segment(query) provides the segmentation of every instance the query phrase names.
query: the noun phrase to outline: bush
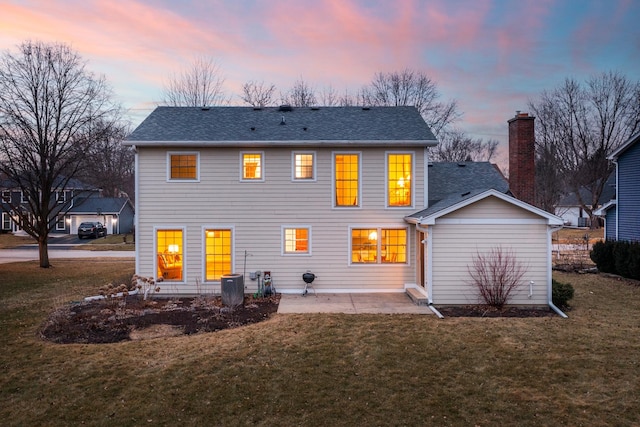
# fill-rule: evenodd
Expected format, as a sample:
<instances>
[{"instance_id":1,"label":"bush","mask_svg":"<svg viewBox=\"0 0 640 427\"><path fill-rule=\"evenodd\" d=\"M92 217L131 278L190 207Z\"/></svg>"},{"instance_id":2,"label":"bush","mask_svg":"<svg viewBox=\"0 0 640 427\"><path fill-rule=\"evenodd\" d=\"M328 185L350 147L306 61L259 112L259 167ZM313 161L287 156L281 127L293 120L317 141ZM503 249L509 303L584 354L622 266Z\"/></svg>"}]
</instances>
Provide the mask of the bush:
<instances>
[{"instance_id":1,"label":"bush","mask_svg":"<svg viewBox=\"0 0 640 427\"><path fill-rule=\"evenodd\" d=\"M613 242L607 241L599 241L594 244L590 256L591 260L595 263L599 270L599 271L607 273L615 273L615 260L613 256Z\"/></svg>"},{"instance_id":2,"label":"bush","mask_svg":"<svg viewBox=\"0 0 640 427\"><path fill-rule=\"evenodd\" d=\"M591 259L596 263L596 265L601 272L616 274L625 277L640 280L640 242L614 241L596 242L590 254Z\"/></svg>"},{"instance_id":3,"label":"bush","mask_svg":"<svg viewBox=\"0 0 640 427\"><path fill-rule=\"evenodd\" d=\"M559 282L554 279L552 281L552 300L553 304L560 308L567 307L568 305L568 301L572 299L574 295L574 289L571 284L567 284Z\"/></svg>"},{"instance_id":4,"label":"bush","mask_svg":"<svg viewBox=\"0 0 640 427\"><path fill-rule=\"evenodd\" d=\"M478 253L474 256L472 266L467 265L467 269L471 278L470 283L476 287L480 298L487 305L500 309L506 304L512 292L516 290L522 283L522 279L528 268L518 261L515 253L510 249L504 249L499 246L483 253Z\"/></svg>"}]
</instances>

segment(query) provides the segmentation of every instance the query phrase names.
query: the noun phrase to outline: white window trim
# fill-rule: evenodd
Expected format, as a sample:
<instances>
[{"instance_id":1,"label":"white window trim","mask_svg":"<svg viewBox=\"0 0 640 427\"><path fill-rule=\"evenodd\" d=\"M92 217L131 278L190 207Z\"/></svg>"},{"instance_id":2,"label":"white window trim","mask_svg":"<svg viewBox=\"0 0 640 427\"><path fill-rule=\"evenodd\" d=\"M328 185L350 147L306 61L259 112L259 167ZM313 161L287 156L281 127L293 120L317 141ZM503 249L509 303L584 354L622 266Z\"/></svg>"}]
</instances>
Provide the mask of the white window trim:
<instances>
[{"instance_id":1,"label":"white window trim","mask_svg":"<svg viewBox=\"0 0 640 427\"><path fill-rule=\"evenodd\" d=\"M10 203L12 198L12 194L11 190L3 190L0 196L1 198L1 200L0 201L6 203Z\"/></svg>"},{"instance_id":2,"label":"white window trim","mask_svg":"<svg viewBox=\"0 0 640 427\"><path fill-rule=\"evenodd\" d=\"M235 226L226 224L208 224L201 227L201 241L202 261L201 276L203 279L202 283L211 284L221 284L221 281L209 280L206 279L206 239L205 232L210 229L223 230L231 230L231 272L236 272L235 263L236 259L235 252Z\"/></svg>"},{"instance_id":3,"label":"white window trim","mask_svg":"<svg viewBox=\"0 0 640 427\"><path fill-rule=\"evenodd\" d=\"M20 192L21 196L20 195L21 199L21 203L28 203L28 196L27 198L24 191L22 191Z\"/></svg>"},{"instance_id":4,"label":"white window trim","mask_svg":"<svg viewBox=\"0 0 640 427\"><path fill-rule=\"evenodd\" d=\"M11 224L12 218L9 212L2 212L2 217L1 219L2 221L0 225L0 229L7 230L11 230L12 228ZM7 228L3 228L5 227L5 222L7 226Z\"/></svg>"},{"instance_id":5,"label":"white window trim","mask_svg":"<svg viewBox=\"0 0 640 427\"><path fill-rule=\"evenodd\" d=\"M416 153L412 151L386 151L384 156L385 170L384 178L385 180L385 208L394 210L401 209L414 209L415 199L415 163ZM388 162L390 154L408 154L412 156L411 159L411 187L410 189L411 193L411 204L406 206L391 206L389 200L389 177Z\"/></svg>"},{"instance_id":6,"label":"white window trim","mask_svg":"<svg viewBox=\"0 0 640 427\"><path fill-rule=\"evenodd\" d=\"M241 151L239 158L239 174L240 182L264 182L266 173L265 163L266 163L265 159L265 155L264 151L254 151L248 150L250 151ZM261 164L260 165L261 170L261 174L260 178L244 178L244 166L243 159L245 154L249 154L260 155Z\"/></svg>"},{"instance_id":7,"label":"white window trim","mask_svg":"<svg viewBox=\"0 0 640 427\"><path fill-rule=\"evenodd\" d=\"M157 232L163 230L181 230L183 238L182 263L182 281L172 280L167 280L166 283L170 286L180 284L187 284L187 265L188 263L186 226L182 225L158 225L153 227L153 246L154 250L153 255L154 262L153 263L153 277L157 277L158 265L158 253ZM162 284L158 285L162 288Z\"/></svg>"},{"instance_id":8,"label":"white window trim","mask_svg":"<svg viewBox=\"0 0 640 427\"><path fill-rule=\"evenodd\" d=\"M384 226L386 225L357 224L359 225L350 225L348 228L348 265L351 266L361 267L363 266L367 267L374 266L410 266L411 250L410 244L411 240L409 233L409 227L405 226L395 225ZM406 232L406 262L402 263L401 262L391 263L384 263L380 261L373 263L356 263L352 262L352 231L355 229L375 229L380 237L382 230L399 230L404 229ZM381 240L379 237L377 245L377 255L380 255Z\"/></svg>"},{"instance_id":9,"label":"white window trim","mask_svg":"<svg viewBox=\"0 0 640 427\"><path fill-rule=\"evenodd\" d=\"M66 220L65 215L57 215L56 222L56 230L65 230L66 228ZM60 223L62 222L62 227L60 227Z\"/></svg>"},{"instance_id":10,"label":"white window trim","mask_svg":"<svg viewBox=\"0 0 640 427\"><path fill-rule=\"evenodd\" d=\"M66 194L67 194L65 190L60 190L56 191L56 202L59 204L63 204L65 203L67 199Z\"/></svg>"},{"instance_id":11,"label":"white window trim","mask_svg":"<svg viewBox=\"0 0 640 427\"><path fill-rule=\"evenodd\" d=\"M347 210L362 209L363 204L362 195L362 188L363 184L362 175L362 151L333 151L331 154L331 159L332 177L331 181L332 191L332 201L331 199L332 209L343 210L343 209ZM336 182L335 159L336 155L358 155L358 200L359 202L357 206L338 206L336 203Z\"/></svg>"},{"instance_id":12,"label":"white window trim","mask_svg":"<svg viewBox=\"0 0 640 427\"><path fill-rule=\"evenodd\" d=\"M316 182L317 180L316 176L317 164L317 155L315 151L292 151L291 156L291 163L292 167L291 172L291 182ZM296 178L295 174L296 172L296 162L295 162L297 154L308 154L313 156L312 165L312 178Z\"/></svg>"},{"instance_id":13,"label":"white window trim","mask_svg":"<svg viewBox=\"0 0 640 427\"><path fill-rule=\"evenodd\" d=\"M281 256L292 257L308 256L312 256L312 229L311 225L292 224L294 225L281 225ZM285 238L286 240L285 231L285 230L289 229L308 229L308 252L286 252L286 245Z\"/></svg>"},{"instance_id":14,"label":"white window trim","mask_svg":"<svg viewBox=\"0 0 640 427\"><path fill-rule=\"evenodd\" d=\"M200 182L200 151L168 151L166 155L166 182L176 183L179 182ZM196 155L196 179L189 179L171 178L171 155Z\"/></svg>"}]
</instances>

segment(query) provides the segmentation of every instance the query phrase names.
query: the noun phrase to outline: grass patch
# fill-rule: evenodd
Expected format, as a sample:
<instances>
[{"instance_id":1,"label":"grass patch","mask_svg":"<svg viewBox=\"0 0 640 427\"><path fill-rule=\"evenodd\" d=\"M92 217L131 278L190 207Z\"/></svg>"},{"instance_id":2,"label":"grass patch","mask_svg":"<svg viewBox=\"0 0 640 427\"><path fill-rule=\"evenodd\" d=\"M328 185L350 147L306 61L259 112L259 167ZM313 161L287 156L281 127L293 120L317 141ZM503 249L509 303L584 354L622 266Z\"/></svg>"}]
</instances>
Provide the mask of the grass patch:
<instances>
[{"instance_id":1,"label":"grass patch","mask_svg":"<svg viewBox=\"0 0 640 427\"><path fill-rule=\"evenodd\" d=\"M13 247L37 243L32 237L28 236L16 236L12 234L8 233L0 233L0 249L14 248Z\"/></svg>"},{"instance_id":2,"label":"grass patch","mask_svg":"<svg viewBox=\"0 0 640 427\"><path fill-rule=\"evenodd\" d=\"M555 279L575 286L570 318L452 318L441 320L427 315L343 315L339 314L277 315L267 321L238 329L204 334L100 345L56 345L39 340L38 329L50 311L64 303L92 294L107 281L117 281L133 272L133 261L57 261L53 269L40 270L35 262L4 264L0 289L0 367L0 415L4 425L138 425L143 424L240 425L439 425L632 425L640 423L640 385L637 381L640 313L640 286L597 275L554 274Z\"/></svg>"}]
</instances>

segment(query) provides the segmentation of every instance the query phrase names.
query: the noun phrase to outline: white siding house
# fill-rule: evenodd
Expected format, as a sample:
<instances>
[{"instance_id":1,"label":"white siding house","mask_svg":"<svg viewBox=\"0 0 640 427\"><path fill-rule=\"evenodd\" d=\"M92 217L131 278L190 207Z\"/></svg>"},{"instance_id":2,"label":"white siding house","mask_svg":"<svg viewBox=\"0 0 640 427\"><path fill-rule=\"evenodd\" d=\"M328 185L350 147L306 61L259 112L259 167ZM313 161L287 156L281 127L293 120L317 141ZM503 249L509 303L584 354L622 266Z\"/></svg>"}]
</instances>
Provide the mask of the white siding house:
<instances>
[{"instance_id":1,"label":"white siding house","mask_svg":"<svg viewBox=\"0 0 640 427\"><path fill-rule=\"evenodd\" d=\"M148 277L164 277L161 293L191 294L203 291L220 292L221 277L232 273L243 274L247 294L257 291L258 281L248 279L253 273L269 271L277 292L296 293L305 289L302 274L310 270L317 276L313 284L316 292L404 292L409 288L419 290L434 304L466 304L475 300L463 277L471 254L493 245L511 245L529 266L526 291L514 300L515 304L544 305L550 300L550 227L561 221L505 194L509 188L503 176L489 163L429 164L428 149L438 143L415 107L347 107L293 108L287 106L262 108L240 107L158 107L124 143L136 148L136 273ZM439 209L450 194L457 200ZM481 200L467 196L480 189ZM529 297L530 281L534 282L533 296Z\"/></svg>"}]
</instances>

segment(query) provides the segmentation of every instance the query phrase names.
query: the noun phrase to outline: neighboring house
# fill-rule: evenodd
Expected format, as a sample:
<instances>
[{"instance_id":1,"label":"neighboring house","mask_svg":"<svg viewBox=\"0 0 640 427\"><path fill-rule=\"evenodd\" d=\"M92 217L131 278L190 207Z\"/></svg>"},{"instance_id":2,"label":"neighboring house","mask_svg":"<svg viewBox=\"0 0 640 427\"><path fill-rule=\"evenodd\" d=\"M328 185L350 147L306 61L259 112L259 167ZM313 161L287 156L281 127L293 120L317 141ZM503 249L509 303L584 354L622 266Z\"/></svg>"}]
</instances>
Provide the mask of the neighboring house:
<instances>
[{"instance_id":1,"label":"neighboring house","mask_svg":"<svg viewBox=\"0 0 640 427\"><path fill-rule=\"evenodd\" d=\"M417 110L412 107L331 107L293 108L285 106L278 108L226 107L157 107L123 144L136 147L136 274L166 278L160 292L183 293L219 290L222 275L243 273L248 293L257 290L257 282L247 279L257 271L269 271L277 291L285 293L301 292L305 285L301 275L309 270L317 275L313 287L319 292L403 292L412 288L434 304L470 304L479 302L473 289L469 288L467 267L476 253L498 245L513 250L528 269L522 291L512 299L514 304L543 305L550 303L551 273L551 230L563 221L508 195L509 187L501 173L490 163L429 163L428 148L438 143Z\"/></svg>"},{"instance_id":2,"label":"neighboring house","mask_svg":"<svg viewBox=\"0 0 640 427\"><path fill-rule=\"evenodd\" d=\"M640 241L640 133L637 133L608 157L616 166L616 198L611 200L595 213L605 217L605 239L612 240Z\"/></svg>"},{"instance_id":3,"label":"neighboring house","mask_svg":"<svg viewBox=\"0 0 640 427\"><path fill-rule=\"evenodd\" d=\"M91 221L98 221L105 225L108 234L124 234L131 233L134 228L134 207L129 198L101 197L91 197L72 207L66 216L64 233L76 234L79 226L82 222Z\"/></svg>"},{"instance_id":4,"label":"neighboring house","mask_svg":"<svg viewBox=\"0 0 640 427\"><path fill-rule=\"evenodd\" d=\"M577 194L572 192L563 197L555 208L555 214L563 219L565 225L575 227L591 227L591 219L587 213L580 204ZM599 199L597 206L588 205L589 208L596 210L615 197L615 174L611 174L607 180ZM592 194L587 188L581 188L580 193L581 199L586 202L592 200Z\"/></svg>"},{"instance_id":5,"label":"neighboring house","mask_svg":"<svg viewBox=\"0 0 640 427\"><path fill-rule=\"evenodd\" d=\"M75 234L80 223L84 221L98 221L104 223L109 233L130 233L133 229L133 206L128 198L111 198L101 197L101 190L88 185L77 179L70 179L64 189L56 192L52 200L58 213L52 220L56 222L51 234ZM0 232L20 232L21 228L15 214L15 209L29 210L29 204L25 196L16 185L9 180L5 180L0 183Z\"/></svg>"}]
</instances>

